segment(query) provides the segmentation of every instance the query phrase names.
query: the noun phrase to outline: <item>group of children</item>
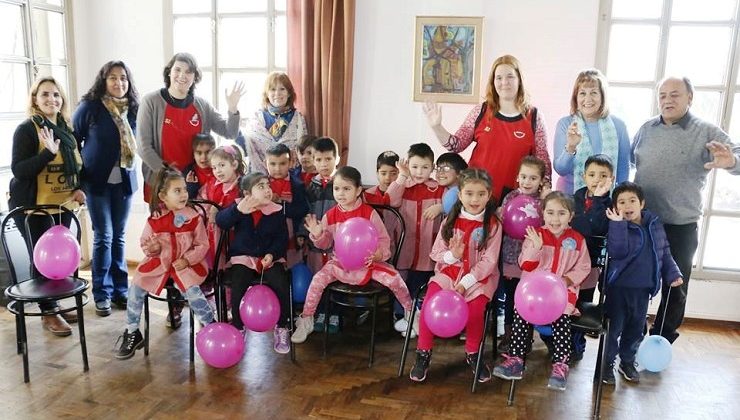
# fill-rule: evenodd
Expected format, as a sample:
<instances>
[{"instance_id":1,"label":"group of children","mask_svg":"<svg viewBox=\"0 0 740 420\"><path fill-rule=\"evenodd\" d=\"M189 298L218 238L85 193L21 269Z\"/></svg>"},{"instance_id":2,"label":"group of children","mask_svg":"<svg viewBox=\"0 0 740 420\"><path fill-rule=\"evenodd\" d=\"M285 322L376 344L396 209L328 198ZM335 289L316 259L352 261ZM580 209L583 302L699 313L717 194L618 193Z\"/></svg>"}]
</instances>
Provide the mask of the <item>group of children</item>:
<instances>
[{"instance_id":1,"label":"group of children","mask_svg":"<svg viewBox=\"0 0 740 420\"><path fill-rule=\"evenodd\" d=\"M661 279L672 286L681 285L681 275L670 253L661 223L646 209L640 186L626 182L613 189L613 165L605 155L594 155L585 162L584 186L572 196L549 190L545 177L545 163L529 155L521 161L517 189L503 196L502 205L523 194L539 203L544 226L528 229L523 241L503 233L501 219L506 217L493 194L495 182L485 170L470 168L458 154L444 153L435 162L433 150L425 143L412 144L403 160L395 152L382 152L376 161L378 185L365 190L359 170L348 166L337 169L338 147L332 138L304 136L298 144L296 167L290 149L278 142L266 152L267 173L245 173L243 154L236 145L217 146L209 136L197 135L193 141L194 164L183 173L168 167L160 170L150 198L151 215L140 238L145 258L137 267L129 294L126 328L116 358L128 359L145 344L138 326L145 293L159 293L170 279L183 292L194 314L203 325L214 321L212 304L206 298L214 286L203 284L212 268L226 266L224 280L230 291L231 324L243 330L238 305L249 286L263 282L274 290L281 304L281 316L274 330L274 351L287 354L292 343L303 343L316 328L337 328L338 318L316 314L324 290L333 280L361 286L372 279L388 287L397 299L395 329L406 334L413 297L422 285L428 284L425 301L443 289L460 292L470 308L464 335L466 359L474 372L484 328L484 313L503 279L505 330L500 349L504 360L492 370L484 365L475 380L485 382L495 376L506 379L522 379L525 355L531 347L533 326L521 317L514 306L514 292L523 271L546 270L561 276L568 289L568 304L562 316L551 324L552 335L546 338L553 362L548 387L565 390L570 361L580 359L585 348L585 337L570 332L570 317L578 314L578 304L592 300L599 275L606 275L606 308L612 323L607 341L606 383L615 383L613 366L616 355L620 356L619 372L629 381L640 380L633 360L642 337L648 302L661 288ZM378 231L378 247L361 269L347 270L332 254L333 237L345 222L354 217L369 219ZM290 267L305 260L314 275L294 332L290 333ZM416 360L409 377L418 382L425 381L431 361L433 334L420 315L411 331L418 336ZM396 266L388 264L401 229L394 217L382 217L370 204L383 204L398 209L404 220L406 236ZM217 203L205 219L187 203L195 197ZM222 262L214 259L219 232L228 232L228 253ZM457 201L445 216L441 201L447 189L457 187ZM604 247L604 236L611 261L608 273L601 273L597 264Z\"/></svg>"}]
</instances>

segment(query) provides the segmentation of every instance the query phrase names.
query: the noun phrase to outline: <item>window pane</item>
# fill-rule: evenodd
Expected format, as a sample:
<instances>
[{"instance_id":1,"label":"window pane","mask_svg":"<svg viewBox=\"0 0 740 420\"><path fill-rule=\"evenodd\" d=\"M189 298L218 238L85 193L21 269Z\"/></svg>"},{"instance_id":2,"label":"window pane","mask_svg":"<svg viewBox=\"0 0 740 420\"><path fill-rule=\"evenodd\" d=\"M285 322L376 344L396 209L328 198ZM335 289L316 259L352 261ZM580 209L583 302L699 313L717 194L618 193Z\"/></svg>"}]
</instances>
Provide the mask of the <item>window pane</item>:
<instances>
[{"instance_id":1,"label":"window pane","mask_svg":"<svg viewBox=\"0 0 740 420\"><path fill-rule=\"evenodd\" d=\"M615 81L650 81L654 80L658 48L659 34L659 27L655 25L643 25L613 24L611 30L607 71L609 79Z\"/></svg>"},{"instance_id":2,"label":"window pane","mask_svg":"<svg viewBox=\"0 0 740 420\"><path fill-rule=\"evenodd\" d=\"M198 65L207 67L213 65L212 54L212 42L211 19L206 17L201 18L177 18L174 20L173 35L173 47L175 52L189 52L196 58Z\"/></svg>"},{"instance_id":3,"label":"window pane","mask_svg":"<svg viewBox=\"0 0 740 420\"><path fill-rule=\"evenodd\" d=\"M67 74L67 70L66 66L62 66L38 65L38 73L37 77L51 76L55 78L61 85L68 100L70 94L68 84ZM70 103L70 113L74 108Z\"/></svg>"},{"instance_id":4,"label":"window pane","mask_svg":"<svg viewBox=\"0 0 740 420\"><path fill-rule=\"evenodd\" d=\"M639 128L643 124L652 116L652 106L655 100L653 90L648 88L639 88L619 87L611 86L609 90L609 103L610 111L617 117L625 121L630 137L633 137Z\"/></svg>"},{"instance_id":5,"label":"window pane","mask_svg":"<svg viewBox=\"0 0 740 420\"><path fill-rule=\"evenodd\" d=\"M287 68L287 33L286 16L276 16L275 35L275 48L274 52L275 56L275 66L279 68Z\"/></svg>"},{"instance_id":6,"label":"window pane","mask_svg":"<svg viewBox=\"0 0 740 420\"><path fill-rule=\"evenodd\" d=\"M201 13L206 12L206 13L211 11L211 1L197 0L172 0L173 13L177 14L180 13Z\"/></svg>"},{"instance_id":7,"label":"window pane","mask_svg":"<svg viewBox=\"0 0 740 420\"><path fill-rule=\"evenodd\" d=\"M714 0L705 2L693 0L673 0L672 9L672 20L689 20L693 21L708 20L730 20L734 18L736 0Z\"/></svg>"},{"instance_id":8,"label":"window pane","mask_svg":"<svg viewBox=\"0 0 740 420\"><path fill-rule=\"evenodd\" d=\"M729 133L730 137L736 142L740 141L740 93L736 93L734 96L733 105L732 115L731 116Z\"/></svg>"},{"instance_id":9,"label":"window pane","mask_svg":"<svg viewBox=\"0 0 740 420\"><path fill-rule=\"evenodd\" d=\"M202 76L201 80L196 87L195 94L205 99L210 103L215 106L214 98L213 94L214 90L213 81L213 75L212 71L202 71Z\"/></svg>"},{"instance_id":10,"label":"window pane","mask_svg":"<svg viewBox=\"0 0 740 420\"><path fill-rule=\"evenodd\" d=\"M29 87L28 75L25 64L9 63L0 63L0 112L25 112L26 105ZM8 137L0 137L0 139L8 139Z\"/></svg>"},{"instance_id":11,"label":"window pane","mask_svg":"<svg viewBox=\"0 0 740 420\"><path fill-rule=\"evenodd\" d=\"M720 210L740 211L740 176L734 176L723 170L719 170L715 172L716 181L713 201L712 205L713 209Z\"/></svg>"},{"instance_id":12,"label":"window pane","mask_svg":"<svg viewBox=\"0 0 740 420\"><path fill-rule=\"evenodd\" d=\"M722 93L717 91L700 91L695 91L691 107L691 112L701 118L714 124L719 124L719 113L720 103L722 99Z\"/></svg>"},{"instance_id":13,"label":"window pane","mask_svg":"<svg viewBox=\"0 0 740 420\"><path fill-rule=\"evenodd\" d=\"M224 18L220 19L218 42L219 53L219 66L226 67L267 67L267 17L250 17L248 18Z\"/></svg>"},{"instance_id":14,"label":"window pane","mask_svg":"<svg viewBox=\"0 0 740 420\"><path fill-rule=\"evenodd\" d=\"M34 0L34 5L36 5L40 3L52 6L62 7L63 5L63 1L61 0Z\"/></svg>"},{"instance_id":15,"label":"window pane","mask_svg":"<svg viewBox=\"0 0 740 420\"><path fill-rule=\"evenodd\" d=\"M21 6L14 5L10 4L0 3L0 41L0 54L25 56L24 42L23 21L21 11Z\"/></svg>"},{"instance_id":16,"label":"window pane","mask_svg":"<svg viewBox=\"0 0 740 420\"><path fill-rule=\"evenodd\" d=\"M740 218L735 218L712 216L709 222L709 229L707 233L706 246L704 254L704 267L707 268L740 270L740 259L737 252L737 232L740 232Z\"/></svg>"},{"instance_id":17,"label":"window pane","mask_svg":"<svg viewBox=\"0 0 740 420\"><path fill-rule=\"evenodd\" d=\"M0 138L2 138L4 147L0 156L0 167L9 167L11 163L11 157L12 141L14 133L18 125L26 119L25 115L18 118L7 120L6 119L0 120ZM6 201L4 195L0 196L0 201Z\"/></svg>"},{"instance_id":18,"label":"window pane","mask_svg":"<svg viewBox=\"0 0 740 420\"><path fill-rule=\"evenodd\" d=\"M65 47L65 35L63 17L62 13L47 11L34 8L32 13L34 29L34 50L36 57L47 59L62 60L66 58Z\"/></svg>"},{"instance_id":19,"label":"window pane","mask_svg":"<svg viewBox=\"0 0 740 420\"><path fill-rule=\"evenodd\" d=\"M241 113L242 117L251 116L255 110L261 107L263 88L264 90L264 84L267 74L263 72L223 72L220 80L222 93L224 89L230 90L236 80L244 82L246 93L240 101L238 107ZM227 112L227 107L224 94L219 95L219 111L223 112Z\"/></svg>"},{"instance_id":20,"label":"window pane","mask_svg":"<svg viewBox=\"0 0 740 420\"><path fill-rule=\"evenodd\" d=\"M286 0L275 0L275 10L280 11L286 11Z\"/></svg>"},{"instance_id":21,"label":"window pane","mask_svg":"<svg viewBox=\"0 0 740 420\"><path fill-rule=\"evenodd\" d=\"M267 0L218 0L217 7L217 13L234 12L263 12L267 10Z\"/></svg>"},{"instance_id":22,"label":"window pane","mask_svg":"<svg viewBox=\"0 0 740 420\"><path fill-rule=\"evenodd\" d=\"M695 85L707 84L723 84L725 77L732 32L731 28L717 27L673 26L670 31L669 36L666 67L666 74L684 75L690 78Z\"/></svg>"},{"instance_id":23,"label":"window pane","mask_svg":"<svg viewBox=\"0 0 740 420\"><path fill-rule=\"evenodd\" d=\"M663 0L614 0L612 10L612 18L659 18L662 13Z\"/></svg>"}]
</instances>

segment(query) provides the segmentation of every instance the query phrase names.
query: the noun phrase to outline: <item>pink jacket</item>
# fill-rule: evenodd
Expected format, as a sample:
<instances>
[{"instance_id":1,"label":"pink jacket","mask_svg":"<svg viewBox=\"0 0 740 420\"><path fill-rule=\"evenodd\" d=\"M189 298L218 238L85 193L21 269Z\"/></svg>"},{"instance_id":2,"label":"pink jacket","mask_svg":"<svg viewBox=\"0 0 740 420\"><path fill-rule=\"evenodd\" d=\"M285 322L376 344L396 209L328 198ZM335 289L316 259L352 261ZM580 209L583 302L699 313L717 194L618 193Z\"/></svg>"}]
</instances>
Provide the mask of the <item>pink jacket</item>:
<instances>
[{"instance_id":1,"label":"pink jacket","mask_svg":"<svg viewBox=\"0 0 740 420\"><path fill-rule=\"evenodd\" d=\"M190 287L200 285L207 277L208 269L205 259L209 246L206 230L201 217L197 211L189 207L174 212L165 210L162 214L150 216L141 235L141 243L146 255L144 259L139 263L133 276L133 283L154 294L159 294L170 277L175 284L180 290L184 291ZM162 249L156 253L148 253L144 246L145 240L154 237ZM189 262L189 266L181 270L174 270L171 263L180 258L184 258Z\"/></svg>"},{"instance_id":2,"label":"pink jacket","mask_svg":"<svg viewBox=\"0 0 740 420\"><path fill-rule=\"evenodd\" d=\"M551 231L544 227L540 227L536 230L541 233L543 238L543 247L538 250L534 248L532 241L525 238L519 258L519 262L523 272L533 271L539 269L546 270L561 276L566 276L571 279L572 285L568 287L568 304L563 314L578 314L575 305L578 295L580 284L584 281L591 271L591 264L586 242L582 235L571 228L566 229L560 236L556 237Z\"/></svg>"},{"instance_id":3,"label":"pink jacket","mask_svg":"<svg viewBox=\"0 0 740 420\"><path fill-rule=\"evenodd\" d=\"M433 261L429 257L435 237L440 228L441 215L432 220L425 219L422 215L425 209L436 204L441 204L444 188L439 186L435 180L430 179L422 183L415 183L410 179L400 177L390 185L386 192L390 197L390 205L398 208L405 222L406 235L397 266L399 270L431 271L435 268Z\"/></svg>"},{"instance_id":4,"label":"pink jacket","mask_svg":"<svg viewBox=\"0 0 740 420\"><path fill-rule=\"evenodd\" d=\"M438 284L443 289L452 289L467 274L472 275L476 281L473 285L467 288L464 294L466 301L471 301L480 295L485 295L490 301L498 285L499 279L498 261L502 237L501 225L496 218L492 218L485 247L482 251L478 249L483 233L483 214L478 217L462 213L455 222L453 236L462 234L465 241L465 249L462 259L451 264L445 261L445 254L449 253L449 248L440 231L436 239L430 257L436 262L435 275L429 280Z\"/></svg>"},{"instance_id":5,"label":"pink jacket","mask_svg":"<svg viewBox=\"0 0 740 420\"><path fill-rule=\"evenodd\" d=\"M373 208L358 199L353 207L345 210L338 205L330 209L323 217L321 221L323 229L321 235L317 237L312 234L308 236L318 248L327 249L332 246L334 235L344 222L355 217L362 217L370 220L377 230L379 239L377 249L381 251L381 257L383 261L390 259L390 239L383 223L378 214ZM364 268L352 271L335 270L342 275L337 275L337 279L344 283L359 285L365 284L370 280L373 270L379 270L391 273L398 273L391 265L384 262L375 262L370 269ZM326 265L333 264L341 268L339 261L333 255Z\"/></svg>"}]
</instances>

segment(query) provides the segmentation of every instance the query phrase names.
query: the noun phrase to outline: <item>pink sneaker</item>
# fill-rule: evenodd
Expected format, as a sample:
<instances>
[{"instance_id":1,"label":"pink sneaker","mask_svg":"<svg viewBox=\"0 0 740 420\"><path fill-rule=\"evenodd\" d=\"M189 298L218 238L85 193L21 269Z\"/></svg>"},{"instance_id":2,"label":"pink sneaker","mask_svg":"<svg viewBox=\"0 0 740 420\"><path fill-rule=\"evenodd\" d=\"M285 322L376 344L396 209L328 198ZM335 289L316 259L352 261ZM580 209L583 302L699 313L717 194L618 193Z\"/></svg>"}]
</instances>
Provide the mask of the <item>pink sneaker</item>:
<instances>
[{"instance_id":1,"label":"pink sneaker","mask_svg":"<svg viewBox=\"0 0 740 420\"><path fill-rule=\"evenodd\" d=\"M280 354L288 354L290 351L290 336L288 328L279 328L276 326L274 330L274 351Z\"/></svg>"}]
</instances>

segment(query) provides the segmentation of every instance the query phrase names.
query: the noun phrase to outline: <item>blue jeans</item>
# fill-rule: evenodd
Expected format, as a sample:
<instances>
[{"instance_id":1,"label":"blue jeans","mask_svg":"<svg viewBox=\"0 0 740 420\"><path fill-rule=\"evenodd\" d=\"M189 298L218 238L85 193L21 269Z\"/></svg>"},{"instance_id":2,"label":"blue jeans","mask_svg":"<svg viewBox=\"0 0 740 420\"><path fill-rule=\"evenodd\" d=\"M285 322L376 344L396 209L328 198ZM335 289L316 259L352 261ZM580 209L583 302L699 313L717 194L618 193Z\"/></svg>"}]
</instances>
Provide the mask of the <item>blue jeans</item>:
<instances>
[{"instance_id":1,"label":"blue jeans","mask_svg":"<svg viewBox=\"0 0 740 420\"><path fill-rule=\"evenodd\" d=\"M123 189L123 184L108 184L106 189L100 194L89 193L86 198L94 234L92 264L93 299L97 302L113 298L126 297L128 288L128 278L127 265L125 257L125 228L131 206L132 195L125 195Z\"/></svg>"}]
</instances>

